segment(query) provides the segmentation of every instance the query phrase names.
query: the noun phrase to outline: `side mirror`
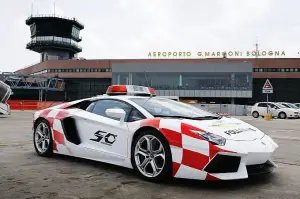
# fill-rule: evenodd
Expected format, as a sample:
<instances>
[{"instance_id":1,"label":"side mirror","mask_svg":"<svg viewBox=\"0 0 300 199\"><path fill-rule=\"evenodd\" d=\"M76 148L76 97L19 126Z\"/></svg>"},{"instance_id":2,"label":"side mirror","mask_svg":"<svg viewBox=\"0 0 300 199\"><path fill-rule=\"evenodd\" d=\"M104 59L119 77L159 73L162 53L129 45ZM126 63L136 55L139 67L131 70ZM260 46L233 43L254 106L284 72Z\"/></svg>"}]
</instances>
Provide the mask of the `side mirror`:
<instances>
[{"instance_id":1,"label":"side mirror","mask_svg":"<svg viewBox=\"0 0 300 199\"><path fill-rule=\"evenodd\" d=\"M125 117L126 113L123 109L115 108L111 108L113 109L107 109L105 112L107 116L115 118L120 119L121 124L123 122L124 122Z\"/></svg>"}]
</instances>

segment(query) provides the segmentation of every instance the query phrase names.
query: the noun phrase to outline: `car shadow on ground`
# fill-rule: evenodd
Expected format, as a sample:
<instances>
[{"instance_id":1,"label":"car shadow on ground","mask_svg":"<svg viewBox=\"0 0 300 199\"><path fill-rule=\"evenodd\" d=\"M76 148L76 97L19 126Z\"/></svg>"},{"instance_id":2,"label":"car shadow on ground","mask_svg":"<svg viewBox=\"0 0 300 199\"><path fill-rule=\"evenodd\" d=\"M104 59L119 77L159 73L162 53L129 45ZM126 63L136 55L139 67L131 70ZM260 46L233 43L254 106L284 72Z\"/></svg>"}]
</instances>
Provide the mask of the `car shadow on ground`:
<instances>
[{"instance_id":1,"label":"car shadow on ground","mask_svg":"<svg viewBox=\"0 0 300 199\"><path fill-rule=\"evenodd\" d=\"M62 161L73 162L89 167L97 168L108 171L109 173L113 173L120 174L123 179L127 179L128 182L148 184L148 183L153 184L157 184L160 186L170 186L176 188L176 187L192 189L199 190L199 188L207 190L230 190L245 189L250 188L254 186L263 186L267 184L271 184L276 178L276 174L275 172L268 174L261 175L255 176L251 176L247 179L240 180L212 181L206 181L186 179L172 178L160 183L153 183L145 181L140 178L139 177L134 170L118 166L96 161L83 159L74 157L55 154L52 158L56 159L58 161Z\"/></svg>"}]
</instances>

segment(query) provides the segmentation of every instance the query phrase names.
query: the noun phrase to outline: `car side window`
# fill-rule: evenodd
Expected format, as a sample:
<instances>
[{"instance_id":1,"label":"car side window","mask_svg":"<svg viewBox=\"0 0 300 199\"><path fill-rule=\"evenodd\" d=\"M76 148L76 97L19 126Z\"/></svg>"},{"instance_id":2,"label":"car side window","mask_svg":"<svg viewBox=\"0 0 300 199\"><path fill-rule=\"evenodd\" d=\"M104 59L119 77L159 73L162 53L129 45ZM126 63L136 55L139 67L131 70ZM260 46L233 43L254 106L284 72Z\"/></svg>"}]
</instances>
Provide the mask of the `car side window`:
<instances>
[{"instance_id":1,"label":"car side window","mask_svg":"<svg viewBox=\"0 0 300 199\"><path fill-rule=\"evenodd\" d=\"M92 113L105 117L116 120L120 120L117 118L115 118L107 116L105 112L107 109L118 108L124 110L126 114L125 117L125 121L127 121L127 119L131 111L132 107L129 105L120 101L116 100L106 99L101 100L97 101L93 108Z\"/></svg>"},{"instance_id":2,"label":"car side window","mask_svg":"<svg viewBox=\"0 0 300 199\"><path fill-rule=\"evenodd\" d=\"M278 107L273 104L269 103L269 105L271 108L275 108L276 109Z\"/></svg>"},{"instance_id":3,"label":"car side window","mask_svg":"<svg viewBox=\"0 0 300 199\"><path fill-rule=\"evenodd\" d=\"M132 110L129 116L128 121L129 122L140 121L138 120L146 119L146 117L140 113L137 109L132 109Z\"/></svg>"},{"instance_id":4,"label":"car side window","mask_svg":"<svg viewBox=\"0 0 300 199\"><path fill-rule=\"evenodd\" d=\"M259 102L258 107L267 107L267 104L265 103L260 103Z\"/></svg>"},{"instance_id":5,"label":"car side window","mask_svg":"<svg viewBox=\"0 0 300 199\"><path fill-rule=\"evenodd\" d=\"M92 112L93 109L96 103L97 102L95 102L91 103L87 108L86 111L91 112Z\"/></svg>"}]
</instances>

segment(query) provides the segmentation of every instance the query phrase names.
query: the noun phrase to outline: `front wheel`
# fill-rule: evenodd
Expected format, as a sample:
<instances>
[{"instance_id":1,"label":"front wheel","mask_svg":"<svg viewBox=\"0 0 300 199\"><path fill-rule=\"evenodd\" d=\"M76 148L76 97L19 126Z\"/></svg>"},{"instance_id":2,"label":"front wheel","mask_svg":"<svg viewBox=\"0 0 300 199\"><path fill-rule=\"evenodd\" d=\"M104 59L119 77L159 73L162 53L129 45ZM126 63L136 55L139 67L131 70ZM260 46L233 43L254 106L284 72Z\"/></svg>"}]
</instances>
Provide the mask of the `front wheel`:
<instances>
[{"instance_id":1,"label":"front wheel","mask_svg":"<svg viewBox=\"0 0 300 199\"><path fill-rule=\"evenodd\" d=\"M139 174L143 179L150 181L156 182L164 180L171 177L172 167L172 160L171 151L168 143L164 136L161 133L154 130L150 130L140 133L133 143L131 153L132 164L134 168Z\"/></svg>"},{"instance_id":2,"label":"front wheel","mask_svg":"<svg viewBox=\"0 0 300 199\"><path fill-rule=\"evenodd\" d=\"M286 119L287 116L285 112L280 112L278 116L280 119Z\"/></svg>"},{"instance_id":3,"label":"front wheel","mask_svg":"<svg viewBox=\"0 0 300 199\"><path fill-rule=\"evenodd\" d=\"M33 138L34 144L35 149L38 155L45 157L48 157L52 155L53 153L52 138L51 129L47 121L43 119L42 119L35 125Z\"/></svg>"}]
</instances>

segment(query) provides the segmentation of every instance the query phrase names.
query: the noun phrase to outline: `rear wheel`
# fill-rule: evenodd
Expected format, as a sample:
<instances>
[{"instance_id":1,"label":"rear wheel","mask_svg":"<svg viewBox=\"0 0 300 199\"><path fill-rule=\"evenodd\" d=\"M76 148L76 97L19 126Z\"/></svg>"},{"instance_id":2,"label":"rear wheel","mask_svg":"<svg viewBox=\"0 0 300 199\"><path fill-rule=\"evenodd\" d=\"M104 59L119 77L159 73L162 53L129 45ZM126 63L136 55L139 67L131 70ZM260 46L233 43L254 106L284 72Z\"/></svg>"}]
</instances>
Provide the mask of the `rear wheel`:
<instances>
[{"instance_id":1,"label":"rear wheel","mask_svg":"<svg viewBox=\"0 0 300 199\"><path fill-rule=\"evenodd\" d=\"M53 153L52 138L51 129L48 122L46 120L42 119L35 125L33 138L34 144L35 149L38 155L42 156L47 157L51 156Z\"/></svg>"},{"instance_id":2,"label":"rear wheel","mask_svg":"<svg viewBox=\"0 0 300 199\"><path fill-rule=\"evenodd\" d=\"M255 110L252 114L252 115L254 118L258 118L259 117L259 113L256 111Z\"/></svg>"},{"instance_id":3,"label":"rear wheel","mask_svg":"<svg viewBox=\"0 0 300 199\"><path fill-rule=\"evenodd\" d=\"M170 149L169 145L167 141L162 134L154 130L150 130L140 133L133 143L131 153L132 151L131 157L133 168L138 172L139 176L146 180L155 182L164 180L171 177L172 167L172 158Z\"/></svg>"}]
</instances>

